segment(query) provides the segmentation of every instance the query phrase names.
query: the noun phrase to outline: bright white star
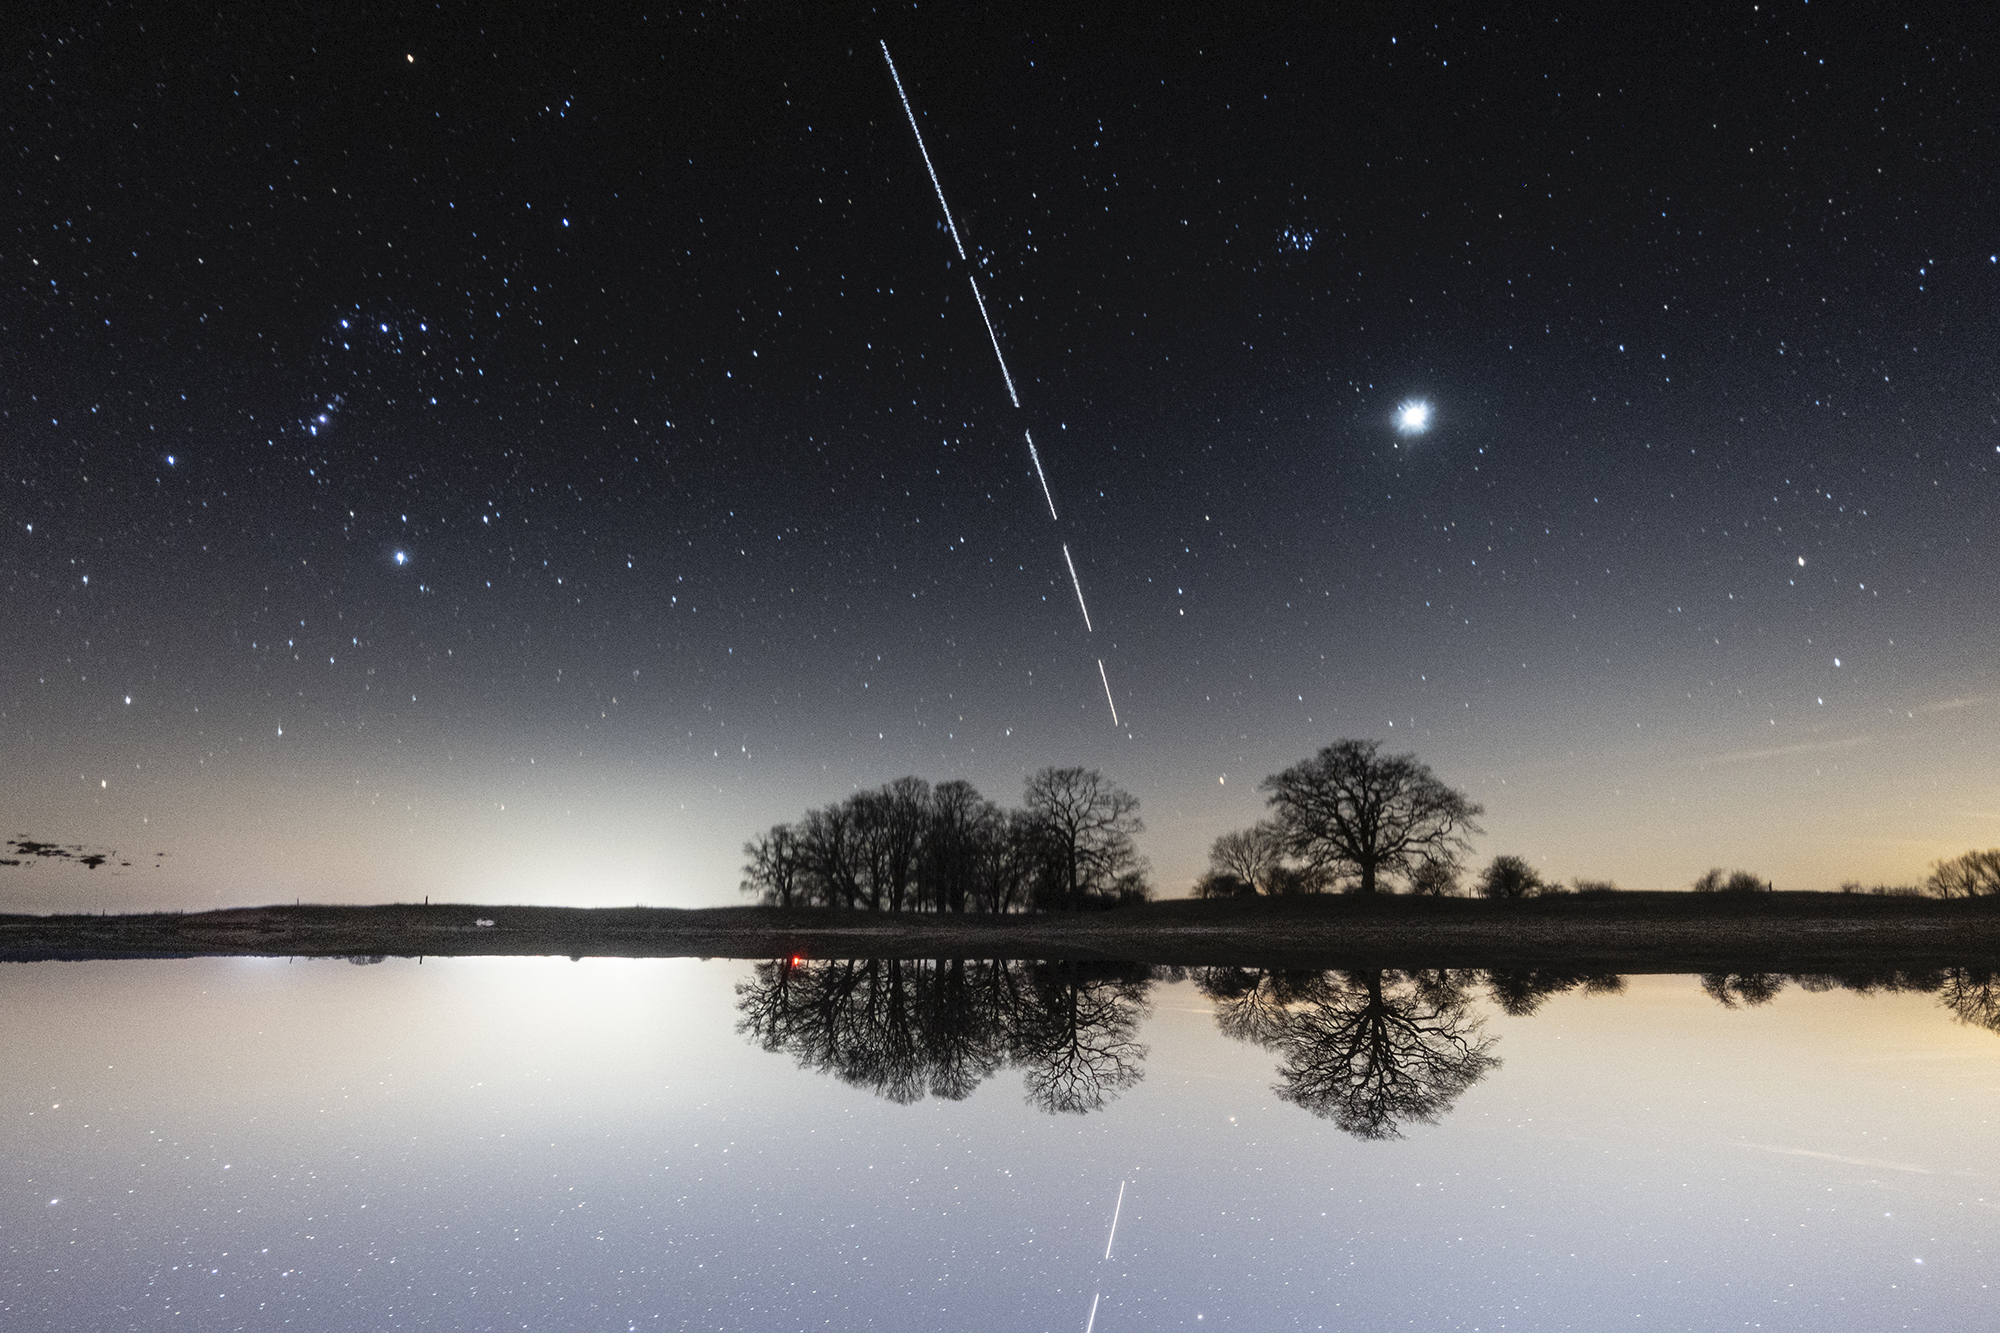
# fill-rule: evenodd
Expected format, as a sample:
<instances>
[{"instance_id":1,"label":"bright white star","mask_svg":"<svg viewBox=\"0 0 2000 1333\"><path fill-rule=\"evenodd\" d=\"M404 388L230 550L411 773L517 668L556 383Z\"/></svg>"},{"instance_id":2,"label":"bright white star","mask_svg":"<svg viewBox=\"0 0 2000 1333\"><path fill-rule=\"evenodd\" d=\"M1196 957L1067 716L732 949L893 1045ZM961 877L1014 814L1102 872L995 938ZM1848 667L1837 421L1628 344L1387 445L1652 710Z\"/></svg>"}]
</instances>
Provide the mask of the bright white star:
<instances>
[{"instance_id":1,"label":"bright white star","mask_svg":"<svg viewBox=\"0 0 2000 1333\"><path fill-rule=\"evenodd\" d=\"M394 560L396 564L400 566L406 564L408 560L407 552L398 551L394 553Z\"/></svg>"},{"instance_id":2,"label":"bright white star","mask_svg":"<svg viewBox=\"0 0 2000 1333\"><path fill-rule=\"evenodd\" d=\"M1413 435L1426 431L1430 427L1432 409L1427 402L1420 400L1410 400L1400 405L1396 414L1397 429L1402 435Z\"/></svg>"}]
</instances>

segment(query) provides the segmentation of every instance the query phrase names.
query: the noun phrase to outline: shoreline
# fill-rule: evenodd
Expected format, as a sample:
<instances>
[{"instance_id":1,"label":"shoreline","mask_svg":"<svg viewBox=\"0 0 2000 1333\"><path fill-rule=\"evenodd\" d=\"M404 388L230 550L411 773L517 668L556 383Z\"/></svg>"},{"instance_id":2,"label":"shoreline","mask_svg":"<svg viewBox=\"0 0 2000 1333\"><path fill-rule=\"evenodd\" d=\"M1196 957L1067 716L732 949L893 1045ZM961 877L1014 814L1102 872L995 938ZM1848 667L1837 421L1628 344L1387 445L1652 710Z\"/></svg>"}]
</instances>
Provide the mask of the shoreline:
<instances>
[{"instance_id":1,"label":"shoreline","mask_svg":"<svg viewBox=\"0 0 2000 1333\"><path fill-rule=\"evenodd\" d=\"M521 956L657 958L1000 958L1307 969L1354 967L1534 967L1579 972L1839 971L1856 968L1905 970L2000 963L2000 899L1941 900L1818 893L1719 895L1631 892L1515 900L1326 897L1225 902L1176 900L1104 911L991 917L810 908L574 908L464 904L348 906L305 905L117 915L0 915L0 961L16 962L223 957L442 957Z\"/></svg>"}]
</instances>

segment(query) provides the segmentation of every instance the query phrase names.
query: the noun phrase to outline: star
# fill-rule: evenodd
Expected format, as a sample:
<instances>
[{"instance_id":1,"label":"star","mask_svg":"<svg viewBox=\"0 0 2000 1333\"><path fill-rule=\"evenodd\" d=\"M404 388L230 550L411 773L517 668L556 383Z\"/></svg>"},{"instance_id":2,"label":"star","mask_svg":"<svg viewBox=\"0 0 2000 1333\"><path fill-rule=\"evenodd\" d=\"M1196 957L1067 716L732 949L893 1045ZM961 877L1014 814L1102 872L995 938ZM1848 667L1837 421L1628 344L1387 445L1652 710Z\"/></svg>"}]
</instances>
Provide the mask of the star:
<instances>
[{"instance_id":1,"label":"star","mask_svg":"<svg viewBox=\"0 0 2000 1333\"><path fill-rule=\"evenodd\" d=\"M1407 400L1399 406L1396 413L1396 426L1400 434L1413 435L1425 432L1430 427L1432 410L1426 401L1419 399Z\"/></svg>"}]
</instances>

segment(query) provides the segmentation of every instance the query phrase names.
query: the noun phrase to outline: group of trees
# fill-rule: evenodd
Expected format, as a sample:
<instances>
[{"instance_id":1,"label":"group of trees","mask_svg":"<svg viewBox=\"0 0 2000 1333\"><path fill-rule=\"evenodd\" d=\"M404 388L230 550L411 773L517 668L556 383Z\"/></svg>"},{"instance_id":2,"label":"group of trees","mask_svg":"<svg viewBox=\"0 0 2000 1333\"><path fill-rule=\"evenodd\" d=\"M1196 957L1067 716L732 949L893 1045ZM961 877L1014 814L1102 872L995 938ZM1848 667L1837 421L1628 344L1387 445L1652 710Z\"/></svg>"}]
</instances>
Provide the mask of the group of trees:
<instances>
[{"instance_id":1,"label":"group of trees","mask_svg":"<svg viewBox=\"0 0 2000 1333\"><path fill-rule=\"evenodd\" d=\"M1958 857L1936 862L1924 885L1925 891L1937 897L1947 898L2000 895L2000 848L1981 851L1973 850Z\"/></svg>"},{"instance_id":2,"label":"group of trees","mask_svg":"<svg viewBox=\"0 0 2000 1333\"><path fill-rule=\"evenodd\" d=\"M744 890L768 905L991 913L1075 909L1146 900L1150 895L1144 860L1137 853L1138 801L1092 769L1050 767L1027 779L1022 809L1004 811L960 779L932 785L910 776L811 812L797 824L779 825L747 844ZM1350 892L1371 894L1400 884L1415 895L1457 896L1482 807L1435 777L1414 755L1383 755L1377 741L1341 740L1262 782L1271 815L1249 829L1224 833L1211 845L1209 870L1195 882L1196 897L1223 898ZM1609 882L1579 880L1569 887L1544 878L1519 855L1495 856L1473 880L1470 891L1497 900L1615 890ZM2000 894L2000 848L1938 862L1919 891L1946 898ZM1696 893L1770 893L1774 885L1750 872L1715 868L1694 881Z\"/></svg>"},{"instance_id":3,"label":"group of trees","mask_svg":"<svg viewBox=\"0 0 2000 1333\"><path fill-rule=\"evenodd\" d=\"M986 912L1075 909L1139 901L1149 896L1145 863L1137 852L1138 800L1091 769L1050 767L1036 772L1026 782L1022 809L1003 810L961 779L932 785L912 775L810 812L799 823L777 826L747 844L743 891L774 907L823 906L891 911Z\"/></svg>"}]
</instances>

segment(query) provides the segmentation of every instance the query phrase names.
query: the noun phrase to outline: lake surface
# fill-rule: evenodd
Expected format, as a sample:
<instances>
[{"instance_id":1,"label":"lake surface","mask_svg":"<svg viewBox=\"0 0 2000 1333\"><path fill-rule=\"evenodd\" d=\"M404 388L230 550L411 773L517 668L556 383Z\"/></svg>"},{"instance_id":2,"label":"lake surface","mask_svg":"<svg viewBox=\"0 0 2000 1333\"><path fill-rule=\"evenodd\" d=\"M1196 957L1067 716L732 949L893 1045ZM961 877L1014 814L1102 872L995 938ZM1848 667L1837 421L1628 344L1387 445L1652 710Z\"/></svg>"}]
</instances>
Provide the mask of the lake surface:
<instances>
[{"instance_id":1,"label":"lake surface","mask_svg":"<svg viewBox=\"0 0 2000 1333\"><path fill-rule=\"evenodd\" d=\"M1966 1329L1991 1327L2000 1251L2000 1035L1974 1022L1995 1012L1973 977L1865 994L1757 978L1498 979L1478 974L1291 976L996 965L507 959L347 962L212 959L0 966L6 1080L0 1087L0 1325L8 1329L1086 1329Z\"/></svg>"}]
</instances>

